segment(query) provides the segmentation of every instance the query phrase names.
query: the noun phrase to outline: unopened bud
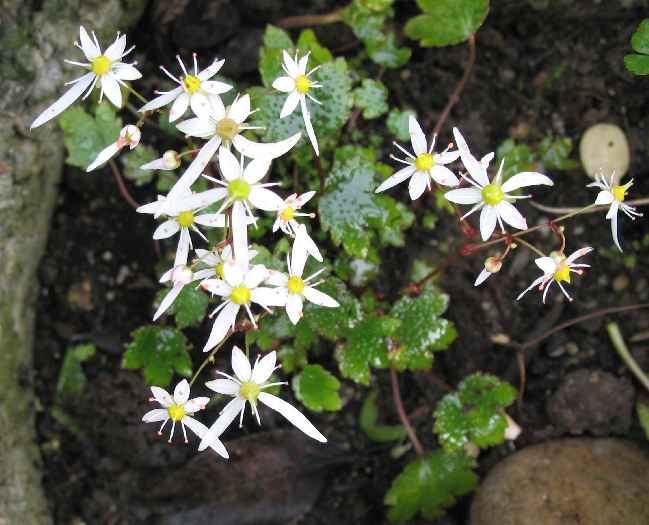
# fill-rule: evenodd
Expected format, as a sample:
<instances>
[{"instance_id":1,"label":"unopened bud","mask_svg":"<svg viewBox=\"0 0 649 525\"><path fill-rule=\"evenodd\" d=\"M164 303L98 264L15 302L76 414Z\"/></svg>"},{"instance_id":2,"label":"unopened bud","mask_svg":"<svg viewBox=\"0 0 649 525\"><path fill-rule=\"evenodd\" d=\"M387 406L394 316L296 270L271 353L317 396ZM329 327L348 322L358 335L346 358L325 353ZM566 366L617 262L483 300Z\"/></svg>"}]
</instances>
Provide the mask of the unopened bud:
<instances>
[{"instance_id":1,"label":"unopened bud","mask_svg":"<svg viewBox=\"0 0 649 525\"><path fill-rule=\"evenodd\" d=\"M504 436L506 440L515 440L519 436L522 431L521 427L506 413L504 413L505 418L507 422L507 427L506 427Z\"/></svg>"},{"instance_id":2,"label":"unopened bud","mask_svg":"<svg viewBox=\"0 0 649 525\"><path fill-rule=\"evenodd\" d=\"M165 167L170 170L177 169L180 165L180 158L178 153L174 150L166 150L162 157Z\"/></svg>"},{"instance_id":3,"label":"unopened bud","mask_svg":"<svg viewBox=\"0 0 649 525\"><path fill-rule=\"evenodd\" d=\"M491 273L496 273L500 271L502 267L502 262L499 258L491 256L484 260L484 266L487 271Z\"/></svg>"},{"instance_id":4,"label":"unopened bud","mask_svg":"<svg viewBox=\"0 0 649 525\"><path fill-rule=\"evenodd\" d=\"M128 125L123 127L121 131L117 140L117 144L120 148L128 145L130 149L133 149L139 144L141 136L141 131L137 126L133 125Z\"/></svg>"}]
</instances>

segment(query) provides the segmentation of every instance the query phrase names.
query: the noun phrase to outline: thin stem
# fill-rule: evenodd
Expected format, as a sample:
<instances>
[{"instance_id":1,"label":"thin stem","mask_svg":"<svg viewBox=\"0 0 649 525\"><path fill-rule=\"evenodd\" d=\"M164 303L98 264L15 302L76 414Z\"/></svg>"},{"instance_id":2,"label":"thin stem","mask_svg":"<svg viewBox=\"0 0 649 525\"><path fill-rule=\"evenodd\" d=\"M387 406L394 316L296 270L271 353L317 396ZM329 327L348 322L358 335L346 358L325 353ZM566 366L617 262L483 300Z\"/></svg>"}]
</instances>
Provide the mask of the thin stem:
<instances>
[{"instance_id":1,"label":"thin stem","mask_svg":"<svg viewBox=\"0 0 649 525\"><path fill-rule=\"evenodd\" d=\"M142 102L146 104L149 101L129 84L126 84L126 89L134 95Z\"/></svg>"},{"instance_id":2,"label":"thin stem","mask_svg":"<svg viewBox=\"0 0 649 525\"><path fill-rule=\"evenodd\" d=\"M342 21L343 19L344 8L338 9L328 13L317 15L307 15L291 16L283 18L274 23L275 25L286 29L291 28L295 28L309 26L326 25Z\"/></svg>"},{"instance_id":3,"label":"thin stem","mask_svg":"<svg viewBox=\"0 0 649 525\"><path fill-rule=\"evenodd\" d=\"M552 207L543 205L534 201L529 201L532 206L544 212L559 215L576 211L584 208L568 207ZM646 197L628 201L624 203L633 206L640 207L649 205L649 197ZM594 206L590 209L582 212L583 213L594 213L603 211L608 209L609 205L602 205Z\"/></svg>"},{"instance_id":4,"label":"thin stem","mask_svg":"<svg viewBox=\"0 0 649 525\"><path fill-rule=\"evenodd\" d=\"M607 330L612 344L622 359L634 375L642 384L649 392L649 378L641 369L630 353L617 324L613 322L607 325Z\"/></svg>"},{"instance_id":5,"label":"thin stem","mask_svg":"<svg viewBox=\"0 0 649 525\"><path fill-rule=\"evenodd\" d=\"M416 433L404 408L401 396L398 380L398 376L395 369L391 367L390 372L391 384L394 403L401 422L404 427L413 446L417 454L421 457L424 453L424 449L421 443L417 437Z\"/></svg>"},{"instance_id":6,"label":"thin stem","mask_svg":"<svg viewBox=\"0 0 649 525\"><path fill-rule=\"evenodd\" d=\"M135 209L139 208L140 204L136 201L134 199L129 192L125 184L122 176L114 160L110 159L108 163L111 169L113 175L116 181L119 191L121 195L128 204Z\"/></svg>"},{"instance_id":7,"label":"thin stem","mask_svg":"<svg viewBox=\"0 0 649 525\"><path fill-rule=\"evenodd\" d=\"M542 252L532 244L525 240L521 238L517 239L517 242L525 246L534 252L541 257L545 257L545 254Z\"/></svg>"},{"instance_id":8,"label":"thin stem","mask_svg":"<svg viewBox=\"0 0 649 525\"><path fill-rule=\"evenodd\" d=\"M213 361L213 357L216 352L222 348L229 339L236 331L230 331L221 342L216 345L214 349L211 350L209 354L204 360L194 374L189 382L190 388L195 381L207 364L209 362Z\"/></svg>"}]
</instances>

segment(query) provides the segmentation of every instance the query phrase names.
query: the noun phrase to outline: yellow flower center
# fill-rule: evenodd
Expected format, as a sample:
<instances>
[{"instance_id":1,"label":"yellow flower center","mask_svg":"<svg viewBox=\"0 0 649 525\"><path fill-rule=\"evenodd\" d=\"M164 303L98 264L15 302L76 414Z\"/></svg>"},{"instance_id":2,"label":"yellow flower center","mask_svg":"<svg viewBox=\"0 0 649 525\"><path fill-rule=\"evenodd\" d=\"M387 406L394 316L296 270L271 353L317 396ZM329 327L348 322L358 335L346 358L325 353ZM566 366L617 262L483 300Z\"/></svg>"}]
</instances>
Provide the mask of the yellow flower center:
<instances>
[{"instance_id":1,"label":"yellow flower center","mask_svg":"<svg viewBox=\"0 0 649 525\"><path fill-rule=\"evenodd\" d=\"M486 204L494 206L500 203L504 198L505 194L500 185L496 183L492 183L485 186L482 190L482 195L483 199Z\"/></svg>"},{"instance_id":2,"label":"yellow flower center","mask_svg":"<svg viewBox=\"0 0 649 525\"><path fill-rule=\"evenodd\" d=\"M111 61L105 55L101 55L91 60L91 68L92 72L99 76L105 75L111 68Z\"/></svg>"},{"instance_id":3,"label":"yellow flower center","mask_svg":"<svg viewBox=\"0 0 649 525\"><path fill-rule=\"evenodd\" d=\"M251 381L247 381L242 383L240 387L239 394L242 398L248 401L253 405L255 403L260 392L260 386L256 383Z\"/></svg>"},{"instance_id":4,"label":"yellow flower center","mask_svg":"<svg viewBox=\"0 0 649 525\"><path fill-rule=\"evenodd\" d=\"M295 88L298 92L302 94L306 94L310 89L311 81L304 75L299 75L295 80Z\"/></svg>"},{"instance_id":5,"label":"yellow flower center","mask_svg":"<svg viewBox=\"0 0 649 525\"><path fill-rule=\"evenodd\" d=\"M242 179L234 179L228 183L228 190L231 197L236 200L243 200L247 199L251 191L251 187L249 183Z\"/></svg>"},{"instance_id":6,"label":"yellow flower center","mask_svg":"<svg viewBox=\"0 0 649 525\"><path fill-rule=\"evenodd\" d=\"M624 186L617 185L617 186L612 187L611 192L616 200L620 202L622 202L625 200L625 196L628 189L628 186L624 185Z\"/></svg>"},{"instance_id":7,"label":"yellow flower center","mask_svg":"<svg viewBox=\"0 0 649 525\"><path fill-rule=\"evenodd\" d=\"M293 219L295 215L295 210L290 207L286 207L280 214L280 219L285 222L287 222Z\"/></svg>"},{"instance_id":8,"label":"yellow flower center","mask_svg":"<svg viewBox=\"0 0 649 525\"><path fill-rule=\"evenodd\" d=\"M570 269L568 265L564 261L558 265L553 277L556 282L560 282L564 281L570 284L571 280L570 273Z\"/></svg>"},{"instance_id":9,"label":"yellow flower center","mask_svg":"<svg viewBox=\"0 0 649 525\"><path fill-rule=\"evenodd\" d=\"M418 156L415 161L415 166L418 171L422 171L424 172L429 170L434 166L434 160L432 154L428 153L425 153Z\"/></svg>"},{"instance_id":10,"label":"yellow flower center","mask_svg":"<svg viewBox=\"0 0 649 525\"><path fill-rule=\"evenodd\" d=\"M223 118L217 123L216 128L216 133L224 140L230 140L237 135L239 131L239 127L237 123L233 120L229 118Z\"/></svg>"},{"instance_id":11,"label":"yellow flower center","mask_svg":"<svg viewBox=\"0 0 649 525\"><path fill-rule=\"evenodd\" d=\"M240 305L244 305L249 303L251 299L251 290L243 285L235 287L231 290L230 300L236 304Z\"/></svg>"},{"instance_id":12,"label":"yellow flower center","mask_svg":"<svg viewBox=\"0 0 649 525\"><path fill-rule=\"evenodd\" d=\"M199 89L201 85L201 80L197 77L193 75L187 75L183 80L183 85L185 89L190 95L195 93Z\"/></svg>"},{"instance_id":13,"label":"yellow flower center","mask_svg":"<svg viewBox=\"0 0 649 525\"><path fill-rule=\"evenodd\" d=\"M220 263L218 263L215 267L215 271L216 275L222 279L224 279L224 263L222 262Z\"/></svg>"},{"instance_id":14,"label":"yellow flower center","mask_svg":"<svg viewBox=\"0 0 649 525\"><path fill-rule=\"evenodd\" d=\"M301 294L305 287L305 283L300 277L296 276L291 276L288 280L287 287L289 292L293 294Z\"/></svg>"},{"instance_id":15,"label":"yellow flower center","mask_svg":"<svg viewBox=\"0 0 649 525\"><path fill-rule=\"evenodd\" d=\"M185 415L185 411L183 405L173 404L167 407L169 417L175 422L180 421Z\"/></svg>"},{"instance_id":16,"label":"yellow flower center","mask_svg":"<svg viewBox=\"0 0 649 525\"><path fill-rule=\"evenodd\" d=\"M177 220L180 226L184 228L190 227L194 222L194 215L192 211L182 211L178 216Z\"/></svg>"}]
</instances>

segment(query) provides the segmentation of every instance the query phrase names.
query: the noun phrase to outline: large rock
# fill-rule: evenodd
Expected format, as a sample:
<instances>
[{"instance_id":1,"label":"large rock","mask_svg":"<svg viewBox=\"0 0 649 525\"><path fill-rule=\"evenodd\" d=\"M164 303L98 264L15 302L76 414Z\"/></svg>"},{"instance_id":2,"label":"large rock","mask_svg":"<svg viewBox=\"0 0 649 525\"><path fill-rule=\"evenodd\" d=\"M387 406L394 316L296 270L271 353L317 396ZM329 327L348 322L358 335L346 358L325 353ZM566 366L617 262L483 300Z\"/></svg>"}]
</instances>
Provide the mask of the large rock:
<instances>
[{"instance_id":1,"label":"large rock","mask_svg":"<svg viewBox=\"0 0 649 525\"><path fill-rule=\"evenodd\" d=\"M496 466L485 479L473 500L470 525L639 525L649 523L649 459L639 448L627 441L616 439L565 439L532 446L510 456Z\"/></svg>"},{"instance_id":2,"label":"large rock","mask_svg":"<svg viewBox=\"0 0 649 525\"><path fill-rule=\"evenodd\" d=\"M1 0L0 5L0 114L2 118L0 135L0 429L0 524L20 523L35 525L50 523L47 505L41 491L38 450L33 436L34 402L32 390L33 365L32 358L34 303L38 290L34 275L45 244L50 216L56 197L56 188L62 169L64 151L58 128L53 122L31 133L28 125L46 105L63 92L63 82L75 78L77 71L63 65L63 58L76 58L73 42L77 39L80 22L107 35L137 19L144 6L144 0L46 0L42 2L26 2L22 0Z\"/></svg>"}]
</instances>

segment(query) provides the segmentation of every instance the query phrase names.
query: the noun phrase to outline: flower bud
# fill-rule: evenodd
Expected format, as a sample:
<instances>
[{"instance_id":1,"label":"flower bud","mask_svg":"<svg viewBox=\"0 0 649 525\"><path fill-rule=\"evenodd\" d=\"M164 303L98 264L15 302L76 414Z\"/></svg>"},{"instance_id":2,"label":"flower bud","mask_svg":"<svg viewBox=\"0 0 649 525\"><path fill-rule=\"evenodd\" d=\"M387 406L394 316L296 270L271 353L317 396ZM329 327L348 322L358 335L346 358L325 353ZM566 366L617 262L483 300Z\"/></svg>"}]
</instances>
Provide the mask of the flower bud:
<instances>
[{"instance_id":1,"label":"flower bud","mask_svg":"<svg viewBox=\"0 0 649 525\"><path fill-rule=\"evenodd\" d=\"M141 134L140 130L137 126L133 125L128 125L123 127L121 131L117 140L117 146L122 147L128 145L130 149L134 149L140 142Z\"/></svg>"},{"instance_id":2,"label":"flower bud","mask_svg":"<svg viewBox=\"0 0 649 525\"><path fill-rule=\"evenodd\" d=\"M484 260L484 266L487 271L491 273L496 273L500 271L502 267L502 262L499 258L491 256Z\"/></svg>"},{"instance_id":3,"label":"flower bud","mask_svg":"<svg viewBox=\"0 0 649 525\"><path fill-rule=\"evenodd\" d=\"M190 283L193 278L193 272L188 266L184 265L179 265L173 269L172 275L171 277L173 282L177 284L181 284L185 285Z\"/></svg>"},{"instance_id":4,"label":"flower bud","mask_svg":"<svg viewBox=\"0 0 649 525\"><path fill-rule=\"evenodd\" d=\"M172 170L178 168L180 165L180 158L178 153L174 150L166 150L162 157L166 169Z\"/></svg>"},{"instance_id":5,"label":"flower bud","mask_svg":"<svg viewBox=\"0 0 649 525\"><path fill-rule=\"evenodd\" d=\"M507 427L506 427L504 436L506 440L511 440L511 441L515 440L519 436L522 431L521 427L506 413L504 413L505 418L507 422Z\"/></svg>"}]
</instances>

